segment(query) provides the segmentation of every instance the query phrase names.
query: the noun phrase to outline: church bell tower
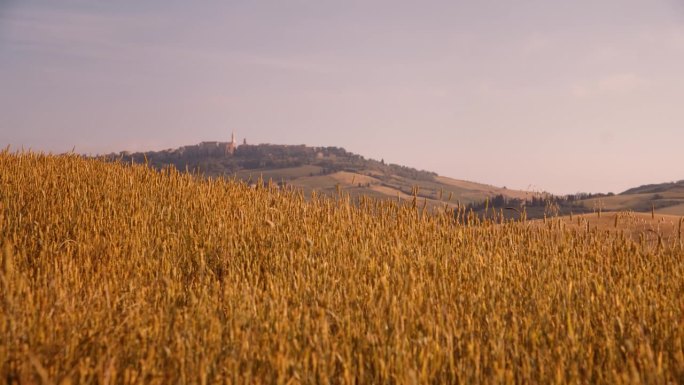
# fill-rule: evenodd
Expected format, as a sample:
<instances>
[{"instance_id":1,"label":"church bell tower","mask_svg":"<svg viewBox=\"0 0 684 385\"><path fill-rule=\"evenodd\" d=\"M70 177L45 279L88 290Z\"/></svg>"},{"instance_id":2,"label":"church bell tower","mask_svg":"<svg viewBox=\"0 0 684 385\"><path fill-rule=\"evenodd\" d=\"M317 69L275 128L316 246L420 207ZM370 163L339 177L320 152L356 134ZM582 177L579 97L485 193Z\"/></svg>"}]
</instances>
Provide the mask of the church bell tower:
<instances>
[{"instance_id":1,"label":"church bell tower","mask_svg":"<svg viewBox=\"0 0 684 385\"><path fill-rule=\"evenodd\" d=\"M231 140L225 147L225 155L230 155L234 154L235 150L237 147L237 143L236 141L234 132L232 132L231 136Z\"/></svg>"}]
</instances>

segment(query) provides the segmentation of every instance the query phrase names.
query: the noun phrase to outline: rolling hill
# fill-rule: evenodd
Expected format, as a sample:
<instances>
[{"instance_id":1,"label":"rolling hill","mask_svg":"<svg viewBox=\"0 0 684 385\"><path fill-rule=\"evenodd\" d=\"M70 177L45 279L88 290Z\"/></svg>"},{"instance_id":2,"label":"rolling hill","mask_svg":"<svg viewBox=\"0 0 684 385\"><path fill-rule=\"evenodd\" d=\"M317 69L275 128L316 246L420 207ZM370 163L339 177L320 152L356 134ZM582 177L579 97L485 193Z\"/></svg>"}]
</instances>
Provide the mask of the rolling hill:
<instances>
[{"instance_id":1,"label":"rolling hill","mask_svg":"<svg viewBox=\"0 0 684 385\"><path fill-rule=\"evenodd\" d=\"M205 142L197 145L155 152L109 154L107 158L148 164L157 169L172 166L180 170L196 171L205 176L236 178L255 184L260 180L299 189L308 197L315 191L324 194L337 194L340 190L354 197L364 195L378 198L413 199L414 193L422 204L430 208L475 203L500 195L510 199L529 199L540 194L440 176L435 173L394 164L387 164L382 160L369 159L337 147L318 147L266 144L237 146L231 154L226 152L226 144L214 142Z\"/></svg>"},{"instance_id":2,"label":"rolling hill","mask_svg":"<svg viewBox=\"0 0 684 385\"><path fill-rule=\"evenodd\" d=\"M581 203L588 208L600 207L603 211L624 211L649 212L653 209L657 214L670 215L684 215L684 180L680 180L682 181L657 184L651 184L629 189L624 192L617 195L594 198L582 200Z\"/></svg>"},{"instance_id":3,"label":"rolling hill","mask_svg":"<svg viewBox=\"0 0 684 385\"><path fill-rule=\"evenodd\" d=\"M608 194L599 193L595 194L581 193L573 195L557 196L548 194L526 200L522 200L503 196L497 196L485 202L470 203L467 208L471 209L481 216L491 216L494 208L494 213L498 213L500 209L510 208L521 209L524 205L527 218L536 218L605 212L626 212L665 215L684 216L684 181L654 184L631 188L620 194L606 193ZM516 218L521 215L514 210L502 213L508 218Z\"/></svg>"},{"instance_id":4,"label":"rolling hill","mask_svg":"<svg viewBox=\"0 0 684 385\"><path fill-rule=\"evenodd\" d=\"M188 170L207 177L237 178L255 186L260 181L300 190L309 198L314 191L321 194L334 195L343 192L353 197L368 196L383 199L396 199L409 200L416 196L421 204L431 208L448 206L465 205L482 215L486 215L487 209L501 210L510 207L520 209L524 206L528 218L540 218L546 216L588 213L596 211L615 211L654 212L663 215L684 215L684 181L646 185L629 189L619 194L583 194L564 196L555 196L545 193L516 190L441 176L432 172L366 158L337 147L314 147L302 145L286 145L264 144L253 145L215 142L204 142L199 144L161 151L109 154L106 158L147 164L157 169L172 166L180 170ZM503 214L511 219L520 216L516 211L508 211Z\"/></svg>"}]
</instances>

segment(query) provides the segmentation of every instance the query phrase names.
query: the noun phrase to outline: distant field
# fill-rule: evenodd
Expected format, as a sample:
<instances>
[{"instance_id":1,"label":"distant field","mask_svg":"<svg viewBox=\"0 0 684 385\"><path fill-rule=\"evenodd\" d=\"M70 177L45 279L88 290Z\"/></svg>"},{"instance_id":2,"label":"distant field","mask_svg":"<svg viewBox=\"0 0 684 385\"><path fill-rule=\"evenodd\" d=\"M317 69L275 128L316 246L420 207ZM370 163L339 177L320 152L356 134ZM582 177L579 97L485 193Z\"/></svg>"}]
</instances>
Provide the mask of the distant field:
<instances>
[{"instance_id":1,"label":"distant field","mask_svg":"<svg viewBox=\"0 0 684 385\"><path fill-rule=\"evenodd\" d=\"M301 167L266 169L244 170L235 174L238 178L255 182L260 176L266 181L271 180L277 183L283 181L292 187L301 189L307 197L314 191L327 194L336 193L339 187L356 198L362 195L370 195L380 198L396 199L397 196L412 199L414 189L417 188L418 194L422 202L426 200L429 207L440 207L446 204L455 207L458 203L465 204L482 201L500 194L508 198L529 199L538 193L511 190L473 182L465 181L439 176L431 180L424 179L416 180L395 175L388 175L369 170L347 171L340 171L322 174L323 168L319 166L306 165Z\"/></svg>"},{"instance_id":2,"label":"distant field","mask_svg":"<svg viewBox=\"0 0 684 385\"><path fill-rule=\"evenodd\" d=\"M380 180L372 176L357 173L342 171L331 175L334 179L340 183L347 185L353 186L359 184L370 184L370 185L383 183Z\"/></svg>"},{"instance_id":3,"label":"distant field","mask_svg":"<svg viewBox=\"0 0 684 385\"><path fill-rule=\"evenodd\" d=\"M252 178L256 182L260 176L265 181L271 180L276 183L280 182L282 180L288 181L296 178L307 177L320 174L322 169L320 166L308 165L303 165L305 166L287 168L273 169L261 169L243 170L236 173L236 176L242 179Z\"/></svg>"},{"instance_id":4,"label":"distant field","mask_svg":"<svg viewBox=\"0 0 684 385\"><path fill-rule=\"evenodd\" d=\"M655 211L659 214L672 215L680 216L684 216L684 203L676 205L658 209Z\"/></svg>"},{"instance_id":5,"label":"distant field","mask_svg":"<svg viewBox=\"0 0 684 385\"><path fill-rule=\"evenodd\" d=\"M458 180L451 178L440 176L435 179L444 184L461 190L465 196L477 201L483 194L490 197L500 194L507 198L528 199L535 195L539 195L538 193L518 190L512 190L468 181Z\"/></svg>"},{"instance_id":6,"label":"distant field","mask_svg":"<svg viewBox=\"0 0 684 385\"><path fill-rule=\"evenodd\" d=\"M425 211L409 194L402 201L364 197L368 191L384 198L406 186L377 191L373 180L348 174L304 175L308 169L294 168L287 172L310 187L341 185L338 194L305 199L299 191L217 178L205 179L168 169L161 173L140 165L108 163L76 156L53 156L0 152L0 379L8 384L224 384L396 384L684 384L684 250L678 217L646 214L598 214L527 221L484 220L462 210ZM459 192L496 189L451 181ZM435 185L428 184L420 194L433 197ZM395 177L382 183L399 183ZM444 204L446 197L432 199Z\"/></svg>"},{"instance_id":7,"label":"distant field","mask_svg":"<svg viewBox=\"0 0 684 385\"><path fill-rule=\"evenodd\" d=\"M635 193L623 194L599 198L595 198L582 201L585 207L594 208L602 207L604 210L617 211L633 211L650 212L653 207L655 207L655 211L660 214L679 215L684 215L684 187L674 186L661 191L655 192L641 192L637 188Z\"/></svg>"},{"instance_id":8,"label":"distant field","mask_svg":"<svg viewBox=\"0 0 684 385\"><path fill-rule=\"evenodd\" d=\"M635 240L642 238L645 240L656 241L660 240L677 243L684 234L684 226L680 223L684 220L683 216L657 214L653 216L647 213L625 212L603 212L599 217L598 213L558 217L547 220L547 225L553 226L556 221L562 224L563 228L581 231L605 231L617 234L624 234ZM542 224L544 220L536 220L535 223Z\"/></svg>"}]
</instances>

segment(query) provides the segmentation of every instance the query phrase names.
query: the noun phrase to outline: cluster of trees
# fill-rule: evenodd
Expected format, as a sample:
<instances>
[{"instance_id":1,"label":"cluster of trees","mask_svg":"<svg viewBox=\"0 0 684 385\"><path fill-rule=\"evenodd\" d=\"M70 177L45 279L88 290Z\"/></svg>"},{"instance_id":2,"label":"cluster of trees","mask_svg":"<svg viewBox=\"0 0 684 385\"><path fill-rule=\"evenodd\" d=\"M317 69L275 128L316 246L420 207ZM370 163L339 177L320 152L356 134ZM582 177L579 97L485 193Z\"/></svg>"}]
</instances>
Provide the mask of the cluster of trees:
<instances>
[{"instance_id":1,"label":"cluster of trees","mask_svg":"<svg viewBox=\"0 0 684 385\"><path fill-rule=\"evenodd\" d=\"M187 150L190 146L172 150L127 154L129 153L112 154L107 157L148 164L156 168L161 168L172 165L181 170L198 170L210 175L231 174L241 170L270 169L297 167L305 165L313 165L320 166L325 174L341 171L356 171L365 170L376 171L382 175L394 175L416 180L433 180L437 174L435 173L394 164L385 164L384 160L367 159L359 155L351 153L340 147L310 147L303 145L287 145L260 144L256 145L239 145L232 155L212 155Z\"/></svg>"},{"instance_id":2,"label":"cluster of trees","mask_svg":"<svg viewBox=\"0 0 684 385\"><path fill-rule=\"evenodd\" d=\"M614 193L610 192L608 193L579 193L563 196L566 200L570 202L595 198L611 197L615 195Z\"/></svg>"},{"instance_id":3,"label":"cluster of trees","mask_svg":"<svg viewBox=\"0 0 684 385\"><path fill-rule=\"evenodd\" d=\"M477 212L490 208L498 209L511 208L519 209L524 208L554 208L555 210L564 209L575 209L579 212L585 209L578 201L585 199L610 196L615 194L588 194L583 193L579 194L561 196L547 195L541 196L535 195L529 199L509 198L500 194L484 201L472 203L465 207Z\"/></svg>"},{"instance_id":4,"label":"cluster of trees","mask_svg":"<svg viewBox=\"0 0 684 385\"><path fill-rule=\"evenodd\" d=\"M644 185L627 190L622 194L654 193L659 193L667 191L674 187L683 186L684 188L684 179L676 182L671 182L659 184L654 184Z\"/></svg>"}]
</instances>

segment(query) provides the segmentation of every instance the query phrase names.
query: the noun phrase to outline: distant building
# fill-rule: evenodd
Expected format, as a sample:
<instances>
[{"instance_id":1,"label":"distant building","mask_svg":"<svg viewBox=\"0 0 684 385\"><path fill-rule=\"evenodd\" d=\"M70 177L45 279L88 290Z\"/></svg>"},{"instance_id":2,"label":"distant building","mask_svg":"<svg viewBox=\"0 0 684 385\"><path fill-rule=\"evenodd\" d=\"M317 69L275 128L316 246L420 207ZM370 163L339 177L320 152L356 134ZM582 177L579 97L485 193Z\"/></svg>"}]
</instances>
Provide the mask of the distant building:
<instances>
[{"instance_id":1,"label":"distant building","mask_svg":"<svg viewBox=\"0 0 684 385\"><path fill-rule=\"evenodd\" d=\"M180 155L201 156L232 156L237 148L238 147L234 132L232 133L230 142L226 142L208 141L202 142L197 145L185 146L179 149L178 152Z\"/></svg>"},{"instance_id":2,"label":"distant building","mask_svg":"<svg viewBox=\"0 0 684 385\"><path fill-rule=\"evenodd\" d=\"M216 155L217 151L219 147L219 143L214 141L211 141L207 142L201 142L199 145L198 151L198 155L202 155L207 156Z\"/></svg>"},{"instance_id":3,"label":"distant building","mask_svg":"<svg viewBox=\"0 0 684 385\"><path fill-rule=\"evenodd\" d=\"M231 135L231 141L227 143L222 143L222 147L223 149L224 155L233 155L237 147L237 143L234 132Z\"/></svg>"}]
</instances>

